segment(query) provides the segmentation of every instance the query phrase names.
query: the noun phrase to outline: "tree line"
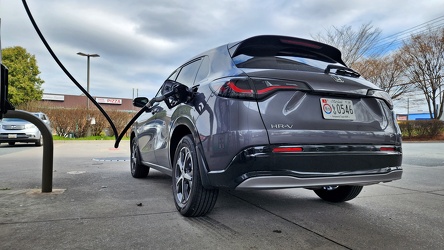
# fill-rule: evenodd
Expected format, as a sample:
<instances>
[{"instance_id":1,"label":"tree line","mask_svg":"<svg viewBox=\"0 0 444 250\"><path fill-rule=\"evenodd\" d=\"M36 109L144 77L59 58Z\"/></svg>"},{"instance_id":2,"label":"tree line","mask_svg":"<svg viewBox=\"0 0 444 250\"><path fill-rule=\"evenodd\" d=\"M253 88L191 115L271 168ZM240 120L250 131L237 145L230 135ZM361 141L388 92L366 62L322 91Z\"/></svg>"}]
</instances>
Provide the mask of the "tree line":
<instances>
[{"instance_id":1,"label":"tree line","mask_svg":"<svg viewBox=\"0 0 444 250\"><path fill-rule=\"evenodd\" d=\"M343 61L350 67L360 73L363 77L372 82L390 94L393 99L399 99L405 94L415 91L420 91L423 95L428 107L430 118L440 120L443 114L444 104L444 27L429 27L423 32L412 35L398 47L386 42L383 46L377 44L381 39L381 29L373 27L371 23L367 23L362 25L358 30L354 30L351 26L333 27L324 33L319 33L312 36L315 40L332 45L341 50L343 57Z\"/></svg>"}]
</instances>

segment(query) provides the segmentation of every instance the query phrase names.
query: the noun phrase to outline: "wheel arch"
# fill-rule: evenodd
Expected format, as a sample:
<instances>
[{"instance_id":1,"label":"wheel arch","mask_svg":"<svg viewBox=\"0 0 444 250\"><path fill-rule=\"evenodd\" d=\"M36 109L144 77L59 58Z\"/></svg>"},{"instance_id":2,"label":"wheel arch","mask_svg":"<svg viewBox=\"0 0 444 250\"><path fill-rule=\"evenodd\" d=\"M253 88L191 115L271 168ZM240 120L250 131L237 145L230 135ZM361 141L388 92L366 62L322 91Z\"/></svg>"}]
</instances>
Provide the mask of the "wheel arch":
<instances>
[{"instance_id":1,"label":"wheel arch","mask_svg":"<svg viewBox=\"0 0 444 250\"><path fill-rule=\"evenodd\" d=\"M184 117L180 117L175 121L173 126L171 130L169 150L170 162L171 166L172 166L174 158L175 151L177 146L179 142L185 135L190 134L191 134L196 144L200 144L200 140L199 139L198 134L193 124L188 118Z\"/></svg>"},{"instance_id":2,"label":"wheel arch","mask_svg":"<svg viewBox=\"0 0 444 250\"><path fill-rule=\"evenodd\" d=\"M198 159L199 164L201 167L199 168L202 185L207 188L211 188L212 187L209 181L208 176L208 170L206 161L203 153L198 131L190 120L184 117L180 117L174 124L170 138L169 152L171 168L173 167L174 156L177 146L182 138L186 135L191 134L194 140L196 148L195 148Z\"/></svg>"}]
</instances>

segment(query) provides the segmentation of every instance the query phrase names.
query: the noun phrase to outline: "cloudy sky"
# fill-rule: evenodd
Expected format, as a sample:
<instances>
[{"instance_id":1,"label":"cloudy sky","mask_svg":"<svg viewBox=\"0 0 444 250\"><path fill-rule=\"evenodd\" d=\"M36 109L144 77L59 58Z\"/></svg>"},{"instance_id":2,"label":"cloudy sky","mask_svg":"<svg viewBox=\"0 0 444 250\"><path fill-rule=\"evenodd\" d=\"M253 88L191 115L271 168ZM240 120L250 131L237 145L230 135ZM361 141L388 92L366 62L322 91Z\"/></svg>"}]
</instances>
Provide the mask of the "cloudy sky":
<instances>
[{"instance_id":1,"label":"cloudy sky","mask_svg":"<svg viewBox=\"0 0 444 250\"><path fill-rule=\"evenodd\" d=\"M172 71L194 55L217 46L256 35L267 34L294 36L310 39L314 35L336 26L350 25L357 28L366 23L371 22L373 26L382 30L382 38L410 29L434 19L443 16L444 0L413 1L415 0L377 0L369 1L347 0L207 0L69 0L27 0L28 5L41 31L57 56L74 77L86 88L86 57L78 56L77 52L100 54L100 58L91 58L90 92L92 96L130 98L133 94L133 88L138 90L140 96L152 97L162 83ZM1 47L22 46L36 57L42 78L45 82L43 86L45 93L62 94L81 94L81 92L62 71L49 54L33 28L21 1L17 0L0 0Z\"/></svg>"}]
</instances>

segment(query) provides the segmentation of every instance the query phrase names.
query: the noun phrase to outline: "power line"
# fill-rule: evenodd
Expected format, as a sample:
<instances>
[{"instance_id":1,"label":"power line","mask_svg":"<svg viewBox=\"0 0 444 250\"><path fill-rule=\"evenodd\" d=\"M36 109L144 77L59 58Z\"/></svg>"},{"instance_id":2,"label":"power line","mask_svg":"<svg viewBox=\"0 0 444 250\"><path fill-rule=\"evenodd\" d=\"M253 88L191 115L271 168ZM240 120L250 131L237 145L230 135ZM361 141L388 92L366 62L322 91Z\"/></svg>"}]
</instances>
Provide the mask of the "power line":
<instances>
[{"instance_id":1,"label":"power line","mask_svg":"<svg viewBox=\"0 0 444 250\"><path fill-rule=\"evenodd\" d=\"M432 23L442 21L444 20L444 15L439 17L438 17L431 20L415 26L407 29L390 35L385 37L378 40L378 42L389 39L389 38L402 34L408 33L413 30L424 27L430 23Z\"/></svg>"},{"instance_id":2,"label":"power line","mask_svg":"<svg viewBox=\"0 0 444 250\"><path fill-rule=\"evenodd\" d=\"M374 54L382 54L391 48L396 48L400 46L400 44L407 40L411 37L415 35L420 35L426 33L430 30L431 31L436 31L444 28L444 15L442 15L426 22L417 25L407 29L390 35L382 38L378 40L373 48L374 51L380 51ZM379 49L385 47L385 49L381 51Z\"/></svg>"}]
</instances>

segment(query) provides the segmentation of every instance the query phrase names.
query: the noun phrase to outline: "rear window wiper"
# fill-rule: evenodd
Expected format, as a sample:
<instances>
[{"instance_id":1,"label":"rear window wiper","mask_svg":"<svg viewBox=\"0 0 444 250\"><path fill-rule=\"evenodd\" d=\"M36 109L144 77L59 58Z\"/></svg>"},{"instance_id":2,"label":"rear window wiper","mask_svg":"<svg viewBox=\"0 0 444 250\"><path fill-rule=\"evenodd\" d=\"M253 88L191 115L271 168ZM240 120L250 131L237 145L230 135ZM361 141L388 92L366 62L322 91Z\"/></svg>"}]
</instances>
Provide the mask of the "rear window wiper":
<instances>
[{"instance_id":1,"label":"rear window wiper","mask_svg":"<svg viewBox=\"0 0 444 250\"><path fill-rule=\"evenodd\" d=\"M336 69L335 75L339 75L354 77L359 78L361 75L357 72L350 68L343 66L337 65L333 65L331 64L327 66L327 67L324 71L325 74L329 74L331 69Z\"/></svg>"}]
</instances>

